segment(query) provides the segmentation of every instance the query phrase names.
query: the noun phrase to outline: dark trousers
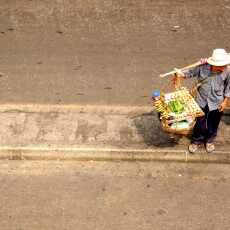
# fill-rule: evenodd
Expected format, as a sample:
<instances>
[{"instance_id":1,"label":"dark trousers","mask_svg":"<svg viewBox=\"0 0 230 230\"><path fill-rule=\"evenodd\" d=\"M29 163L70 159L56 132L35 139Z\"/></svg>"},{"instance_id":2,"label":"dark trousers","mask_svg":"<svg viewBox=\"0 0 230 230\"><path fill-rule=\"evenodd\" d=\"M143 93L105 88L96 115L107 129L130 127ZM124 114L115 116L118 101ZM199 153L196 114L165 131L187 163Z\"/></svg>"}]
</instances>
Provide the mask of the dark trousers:
<instances>
[{"instance_id":1,"label":"dark trousers","mask_svg":"<svg viewBox=\"0 0 230 230\"><path fill-rule=\"evenodd\" d=\"M223 112L219 112L219 110L217 110L209 111L209 109L207 105L206 107L202 109L205 114L204 116L200 117L198 117L195 125L193 131L192 139L191 143L197 144L208 143L212 143L215 138L216 137L218 128Z\"/></svg>"}]
</instances>

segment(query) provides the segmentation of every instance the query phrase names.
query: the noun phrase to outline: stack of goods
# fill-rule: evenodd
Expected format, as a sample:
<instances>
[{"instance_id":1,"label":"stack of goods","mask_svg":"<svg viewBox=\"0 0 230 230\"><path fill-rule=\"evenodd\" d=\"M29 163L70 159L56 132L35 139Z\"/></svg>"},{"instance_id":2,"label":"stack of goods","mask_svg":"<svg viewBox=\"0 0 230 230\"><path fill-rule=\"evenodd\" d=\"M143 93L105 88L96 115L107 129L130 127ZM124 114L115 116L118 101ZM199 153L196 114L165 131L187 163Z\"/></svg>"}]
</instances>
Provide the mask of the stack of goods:
<instances>
[{"instance_id":1,"label":"stack of goods","mask_svg":"<svg viewBox=\"0 0 230 230\"><path fill-rule=\"evenodd\" d=\"M158 97L154 97L154 105L156 109L159 113L162 126L164 130L169 132L181 134L187 134L193 127L195 122L195 118L204 115L203 112L199 106L186 88L182 88L179 90L171 93L165 94L161 93Z\"/></svg>"}]
</instances>

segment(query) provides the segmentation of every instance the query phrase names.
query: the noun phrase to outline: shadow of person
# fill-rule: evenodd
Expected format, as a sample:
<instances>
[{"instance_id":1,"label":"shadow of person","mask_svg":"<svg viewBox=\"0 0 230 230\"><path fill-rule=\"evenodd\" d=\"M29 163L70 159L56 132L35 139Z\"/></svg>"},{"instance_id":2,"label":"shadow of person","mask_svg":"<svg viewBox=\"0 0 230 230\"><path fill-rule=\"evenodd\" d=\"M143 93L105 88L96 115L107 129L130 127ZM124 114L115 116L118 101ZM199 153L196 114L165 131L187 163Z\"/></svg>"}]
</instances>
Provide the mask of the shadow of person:
<instances>
[{"instance_id":1,"label":"shadow of person","mask_svg":"<svg viewBox=\"0 0 230 230\"><path fill-rule=\"evenodd\" d=\"M152 112L139 115L134 118L134 123L136 127L138 134L142 136L146 145L148 146L165 147L172 147L178 144L179 140L180 140L181 136L172 135L165 132L162 129L158 114L154 111L152 111Z\"/></svg>"},{"instance_id":2,"label":"shadow of person","mask_svg":"<svg viewBox=\"0 0 230 230\"><path fill-rule=\"evenodd\" d=\"M225 124L230 125L230 108L227 108L224 112L221 120L225 123Z\"/></svg>"}]
</instances>

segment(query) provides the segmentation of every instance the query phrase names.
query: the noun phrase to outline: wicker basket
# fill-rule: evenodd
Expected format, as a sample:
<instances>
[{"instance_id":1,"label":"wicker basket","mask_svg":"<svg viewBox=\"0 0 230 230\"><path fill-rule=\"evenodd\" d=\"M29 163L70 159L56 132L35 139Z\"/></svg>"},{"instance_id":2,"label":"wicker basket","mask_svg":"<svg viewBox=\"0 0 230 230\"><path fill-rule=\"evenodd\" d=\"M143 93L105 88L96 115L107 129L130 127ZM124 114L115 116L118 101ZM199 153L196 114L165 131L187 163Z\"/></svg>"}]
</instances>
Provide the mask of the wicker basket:
<instances>
[{"instance_id":1,"label":"wicker basket","mask_svg":"<svg viewBox=\"0 0 230 230\"><path fill-rule=\"evenodd\" d=\"M196 122L196 117L199 117L204 115L203 111L198 106L199 110L194 113L192 113L188 114L191 119L192 119L187 128L173 128L169 125L174 121L171 121L163 119L160 120L162 128L165 132L172 134L181 135L187 135L191 133L193 129ZM181 86L180 76L176 80L175 89L174 93L177 92L181 90L186 90L186 93L191 96L189 96L189 102L191 97L193 104L196 103L194 99L194 95L190 93L188 89L187 91L187 88ZM175 122L180 121L185 119L186 121L186 117L183 117L180 119L176 118L175 117ZM161 113L159 113L159 118L161 117ZM168 93L171 94L173 93ZM188 102L187 100L186 103Z\"/></svg>"},{"instance_id":2,"label":"wicker basket","mask_svg":"<svg viewBox=\"0 0 230 230\"><path fill-rule=\"evenodd\" d=\"M173 128L167 123L163 121L161 121L162 128L165 132L177 135L186 135L191 134L193 129L196 122L196 119L194 118L193 122L191 122L188 128L178 129Z\"/></svg>"},{"instance_id":3,"label":"wicker basket","mask_svg":"<svg viewBox=\"0 0 230 230\"><path fill-rule=\"evenodd\" d=\"M173 117L167 118L162 117L160 112L159 115L159 116L162 128L165 132L172 134L179 135L185 135L185 136L191 133L193 129L196 122L196 117L203 116L203 111L198 107L199 108L198 111L188 113ZM173 123L182 121L184 120L190 120L188 127L184 128L179 128L181 127L176 128L171 126ZM195 103L194 99L193 101L189 100L191 104L191 102Z\"/></svg>"}]
</instances>

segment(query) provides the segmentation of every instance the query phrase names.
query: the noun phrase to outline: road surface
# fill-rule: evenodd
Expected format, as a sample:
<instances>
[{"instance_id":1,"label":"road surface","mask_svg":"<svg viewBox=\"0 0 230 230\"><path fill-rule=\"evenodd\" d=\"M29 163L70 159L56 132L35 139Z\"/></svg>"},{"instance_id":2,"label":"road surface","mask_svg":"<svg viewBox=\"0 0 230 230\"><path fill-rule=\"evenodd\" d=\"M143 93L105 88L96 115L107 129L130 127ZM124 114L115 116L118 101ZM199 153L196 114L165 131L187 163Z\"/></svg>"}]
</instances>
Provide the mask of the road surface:
<instances>
[{"instance_id":1,"label":"road surface","mask_svg":"<svg viewBox=\"0 0 230 230\"><path fill-rule=\"evenodd\" d=\"M228 165L202 164L184 164L148 162L100 162L38 161L0 161L0 191L1 195L0 204L0 228L6 230L35 230L48 229L89 230L93 229L98 230L125 230L129 229L136 230L150 230L154 229L171 230L225 230L229 229L229 224L230 203L229 199L230 183L230 170Z\"/></svg>"},{"instance_id":2,"label":"road surface","mask_svg":"<svg viewBox=\"0 0 230 230\"><path fill-rule=\"evenodd\" d=\"M128 0L124 1L98 0L87 1L83 0L68 0L64 1L56 0L51 1L47 0L36 1L30 0L1 0L0 11L0 70L3 74L0 78L0 103L44 103L63 104L70 103L79 104L134 105L151 105L150 96L152 90L158 88L168 91L172 90L168 80L160 80L157 75L171 70L175 67L181 67L197 61L202 57L206 57L211 55L213 48L225 48L229 53L230 20L229 16L230 0L177 0L173 1L169 0Z\"/></svg>"}]
</instances>

